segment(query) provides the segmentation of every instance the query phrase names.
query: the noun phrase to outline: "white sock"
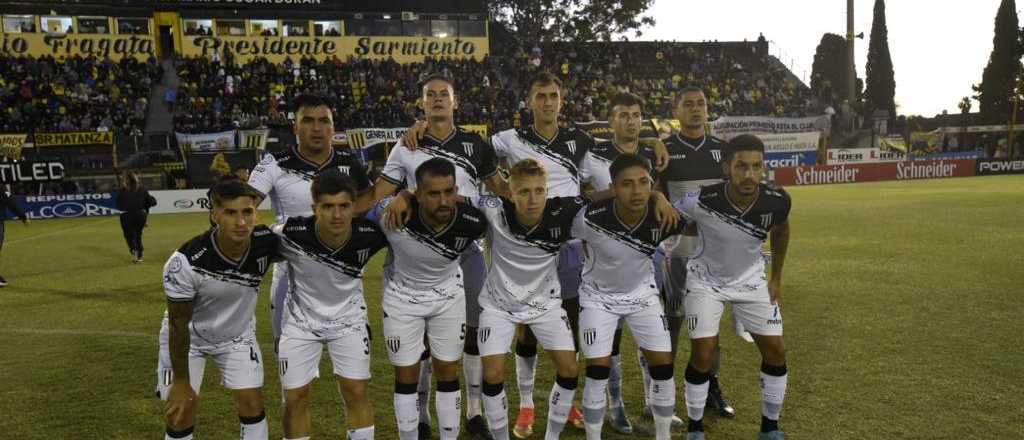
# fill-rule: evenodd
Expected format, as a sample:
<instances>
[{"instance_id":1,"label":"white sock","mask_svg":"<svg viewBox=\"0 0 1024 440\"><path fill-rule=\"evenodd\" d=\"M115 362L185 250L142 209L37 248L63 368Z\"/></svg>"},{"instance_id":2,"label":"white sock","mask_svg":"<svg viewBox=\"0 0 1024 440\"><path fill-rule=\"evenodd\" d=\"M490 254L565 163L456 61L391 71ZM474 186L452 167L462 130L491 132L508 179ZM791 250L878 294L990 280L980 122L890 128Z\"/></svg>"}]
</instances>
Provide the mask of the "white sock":
<instances>
[{"instance_id":1,"label":"white sock","mask_svg":"<svg viewBox=\"0 0 1024 440\"><path fill-rule=\"evenodd\" d=\"M461 391L457 387L454 391L436 391L436 399L435 403L441 440L456 440L459 434L461 419Z\"/></svg>"},{"instance_id":2,"label":"white sock","mask_svg":"<svg viewBox=\"0 0 1024 440\"><path fill-rule=\"evenodd\" d=\"M606 393L609 379L598 379L586 377L582 401L586 435L587 440L599 440L601 437L601 433L607 402Z\"/></svg>"},{"instance_id":3,"label":"white sock","mask_svg":"<svg viewBox=\"0 0 1024 440\"><path fill-rule=\"evenodd\" d=\"M686 380L684 393L687 407L687 414L690 420L702 420L709 389L709 380L703 383L698 385Z\"/></svg>"},{"instance_id":4,"label":"white sock","mask_svg":"<svg viewBox=\"0 0 1024 440\"><path fill-rule=\"evenodd\" d=\"M431 358L428 357L420 362L420 375L417 390L418 399L417 404L417 408L419 412L419 423L431 424L431 416L429 411L429 407L432 379L432 365Z\"/></svg>"},{"instance_id":5,"label":"white sock","mask_svg":"<svg viewBox=\"0 0 1024 440\"><path fill-rule=\"evenodd\" d=\"M508 419L507 396L503 388L497 396L487 396L485 393L482 398L484 411L492 436L497 440L509 440Z\"/></svg>"},{"instance_id":6,"label":"white sock","mask_svg":"<svg viewBox=\"0 0 1024 440\"><path fill-rule=\"evenodd\" d=\"M762 414L767 418L771 420L778 420L780 416L787 386L788 377L788 373L781 376L775 376L760 372L760 378L762 393Z\"/></svg>"},{"instance_id":7,"label":"white sock","mask_svg":"<svg viewBox=\"0 0 1024 440\"><path fill-rule=\"evenodd\" d=\"M621 355L613 355L611 358L610 372L608 384L609 406L614 407L623 407L624 405L622 390L622 372Z\"/></svg>"},{"instance_id":8,"label":"white sock","mask_svg":"<svg viewBox=\"0 0 1024 440\"><path fill-rule=\"evenodd\" d=\"M571 409L575 392L575 389L570 390L562 387L556 382L552 387L549 400L548 422L545 437L546 440L557 440L564 427Z\"/></svg>"},{"instance_id":9,"label":"white sock","mask_svg":"<svg viewBox=\"0 0 1024 440\"><path fill-rule=\"evenodd\" d=\"M479 355L464 354L463 361L463 370L467 389L466 394L467 398L466 417L468 419L481 415L481 405L482 365Z\"/></svg>"},{"instance_id":10,"label":"white sock","mask_svg":"<svg viewBox=\"0 0 1024 440\"><path fill-rule=\"evenodd\" d=\"M400 440L418 440L418 425L420 421L417 405L418 396L415 394L406 394L394 393L394 402L393 402L399 436Z\"/></svg>"},{"instance_id":11,"label":"white sock","mask_svg":"<svg viewBox=\"0 0 1024 440\"><path fill-rule=\"evenodd\" d=\"M519 408L534 408L533 394L536 370L536 366L537 356L525 357L516 354L515 359L517 382L520 398Z\"/></svg>"},{"instance_id":12,"label":"white sock","mask_svg":"<svg viewBox=\"0 0 1024 440\"><path fill-rule=\"evenodd\" d=\"M654 380L649 391L652 403L652 411L655 423L656 435L656 440L669 440L671 435L671 425L675 410L676 388L675 383L673 379L665 380Z\"/></svg>"},{"instance_id":13,"label":"white sock","mask_svg":"<svg viewBox=\"0 0 1024 440\"><path fill-rule=\"evenodd\" d=\"M373 440L375 428L374 425L369 425L371 426L361 428L353 429L348 430L347 437L348 440ZM308 436L306 439L308 440Z\"/></svg>"},{"instance_id":14,"label":"white sock","mask_svg":"<svg viewBox=\"0 0 1024 440\"><path fill-rule=\"evenodd\" d=\"M268 440L268 428L265 414L264 413L256 423L240 423L240 440Z\"/></svg>"},{"instance_id":15,"label":"white sock","mask_svg":"<svg viewBox=\"0 0 1024 440\"><path fill-rule=\"evenodd\" d=\"M638 364L643 377L644 389L643 397L645 411L651 411L651 399L649 395L652 380L649 371L649 365L641 349L637 348L637 352Z\"/></svg>"}]
</instances>

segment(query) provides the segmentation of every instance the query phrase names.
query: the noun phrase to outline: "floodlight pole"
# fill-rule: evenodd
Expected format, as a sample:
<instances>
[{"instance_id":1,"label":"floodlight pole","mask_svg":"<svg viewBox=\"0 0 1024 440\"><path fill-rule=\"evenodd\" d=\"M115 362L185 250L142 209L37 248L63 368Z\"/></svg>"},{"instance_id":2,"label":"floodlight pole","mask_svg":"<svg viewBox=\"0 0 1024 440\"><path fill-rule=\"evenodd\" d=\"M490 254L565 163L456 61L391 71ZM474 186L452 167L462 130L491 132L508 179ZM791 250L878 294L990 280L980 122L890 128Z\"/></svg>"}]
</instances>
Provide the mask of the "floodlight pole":
<instances>
[{"instance_id":1,"label":"floodlight pole","mask_svg":"<svg viewBox=\"0 0 1024 440\"><path fill-rule=\"evenodd\" d=\"M854 41L855 37L854 32L854 0L847 0L847 33L846 37L847 43L847 70L848 74L847 83L847 99L851 106L855 101L856 78L855 63L855 56L854 52L855 48Z\"/></svg>"}]
</instances>

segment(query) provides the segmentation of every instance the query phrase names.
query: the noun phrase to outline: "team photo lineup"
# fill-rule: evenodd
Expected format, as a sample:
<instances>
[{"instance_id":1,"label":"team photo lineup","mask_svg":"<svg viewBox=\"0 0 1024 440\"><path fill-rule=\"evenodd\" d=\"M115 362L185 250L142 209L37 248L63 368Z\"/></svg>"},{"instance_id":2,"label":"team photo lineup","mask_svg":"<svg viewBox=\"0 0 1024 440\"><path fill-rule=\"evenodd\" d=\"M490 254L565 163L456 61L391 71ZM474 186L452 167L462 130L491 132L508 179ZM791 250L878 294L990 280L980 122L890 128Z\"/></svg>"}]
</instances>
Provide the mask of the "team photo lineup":
<instances>
[{"instance_id":1,"label":"team photo lineup","mask_svg":"<svg viewBox=\"0 0 1024 440\"><path fill-rule=\"evenodd\" d=\"M1014 0L928 6L932 24L969 29L930 38L915 9L885 0L792 1L807 21L747 0L702 5L664 0L453 1L227 0L0 0L0 256L0 342L14 349L1 359L0 438L308 439L319 438L425 440L828 438L1024 438L1024 353L1012 341L1019 338L1024 150L1019 104L1024 100L1024 34ZM936 73L919 60L927 45L945 45L956 64ZM763 17L764 27L751 27L747 16Z\"/></svg>"}]
</instances>

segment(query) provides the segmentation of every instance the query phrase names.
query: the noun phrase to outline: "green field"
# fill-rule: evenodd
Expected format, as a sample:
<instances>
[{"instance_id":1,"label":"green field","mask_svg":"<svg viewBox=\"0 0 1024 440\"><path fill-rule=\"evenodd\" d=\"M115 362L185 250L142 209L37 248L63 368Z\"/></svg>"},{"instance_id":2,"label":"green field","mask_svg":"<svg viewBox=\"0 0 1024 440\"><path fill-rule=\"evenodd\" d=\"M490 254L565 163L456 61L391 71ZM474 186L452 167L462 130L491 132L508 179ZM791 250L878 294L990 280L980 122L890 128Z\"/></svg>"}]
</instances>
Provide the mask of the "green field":
<instances>
[{"instance_id":1,"label":"green field","mask_svg":"<svg viewBox=\"0 0 1024 440\"><path fill-rule=\"evenodd\" d=\"M795 439L965 438L1024 439L1024 229L1024 176L974 178L793 188L792 235L783 294L790 380L781 426ZM165 260L179 244L206 228L206 215L153 215L145 235L147 262L133 266L114 217L40 221L27 226L8 221L1 272L12 285L0 291L0 434L1 439L162 439L162 404L153 395L158 330L164 307L160 271ZM723 387L737 408L737 420L706 418L709 439L756 438L760 417L757 349L724 330ZM211 363L206 372L196 437L210 439L237 438L238 422L229 396ZM391 406L393 377L379 338L374 345L372 396L377 408L377 438L397 438ZM314 391L314 438L344 438L342 407L332 380L319 380ZM272 438L282 438L276 363L268 362L266 391ZM380 335L380 256L369 267L366 279L374 335ZM543 355L535 393L538 415L535 438L542 437L547 394L554 374ZM639 408L641 383L631 347L625 356L627 407L634 416ZM269 362L272 351L265 294L258 310L260 342ZM680 414L685 414L681 381L684 361L676 368ZM516 407L514 376L507 381L512 407ZM567 427L564 438L584 438L583 432ZM329 378L327 357L320 369ZM622 438L606 429L607 438Z\"/></svg>"}]
</instances>

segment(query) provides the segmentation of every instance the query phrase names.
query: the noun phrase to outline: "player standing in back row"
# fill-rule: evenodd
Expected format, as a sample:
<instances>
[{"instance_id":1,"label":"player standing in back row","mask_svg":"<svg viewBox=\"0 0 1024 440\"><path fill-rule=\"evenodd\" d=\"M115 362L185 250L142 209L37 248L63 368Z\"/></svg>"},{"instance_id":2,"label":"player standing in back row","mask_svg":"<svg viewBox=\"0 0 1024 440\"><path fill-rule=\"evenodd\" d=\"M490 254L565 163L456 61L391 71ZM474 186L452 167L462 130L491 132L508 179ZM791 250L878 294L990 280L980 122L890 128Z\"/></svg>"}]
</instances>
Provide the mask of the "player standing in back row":
<instances>
[{"instance_id":1,"label":"player standing in back row","mask_svg":"<svg viewBox=\"0 0 1024 440\"><path fill-rule=\"evenodd\" d=\"M493 148L480 135L454 126L454 112L458 106L454 83L450 78L440 75L431 75L424 80L422 87L422 107L427 119L425 127L414 126L403 140L394 146L374 188L375 196L378 200L390 195L402 185L414 192L416 186L415 171L419 165L432 158L443 158L455 164L455 177L459 195L469 198L479 197L483 186L495 195L507 196L507 185L497 171L497 159ZM460 257L465 287L467 337L464 349L463 368L467 389L466 417L468 435L487 440L490 436L481 412L481 364L476 334L480 310L478 299L487 271L481 247L473 242ZM426 404L429 400L430 378L430 363L427 357L421 364L420 391L420 431L430 434L429 415ZM403 210L403 198L395 198L389 212ZM406 143L414 144L406 148Z\"/></svg>"},{"instance_id":2,"label":"player standing in back row","mask_svg":"<svg viewBox=\"0 0 1024 440\"><path fill-rule=\"evenodd\" d=\"M725 145L723 141L706 133L708 117L708 105L704 92L698 87L686 87L675 96L673 114L682 126L680 132L664 141L671 157L668 168L663 171L661 180L672 203L678 203L688 191L721 182L724 176L721 164ZM660 248L655 257L655 265L669 323L674 357L678 347L679 335L684 312L683 303L684 289L687 276L687 259L696 244L694 237L687 235L681 235L676 238L678 245L670 242ZM711 371L709 406L717 409L720 416L731 418L735 416L735 411L724 395L719 384L720 347L716 347L716 356ZM668 253L664 249L674 249Z\"/></svg>"},{"instance_id":3,"label":"player standing in back row","mask_svg":"<svg viewBox=\"0 0 1024 440\"><path fill-rule=\"evenodd\" d=\"M783 340L783 324L780 307L782 271L787 252L790 232L788 220L791 204L790 196L781 189L762 183L764 171L764 145L756 136L744 135L730 140L725 151L723 169L728 177L728 181L688 192L677 205L688 221L696 223L700 240L696 250L688 265L689 275L686 283L685 318L691 341L691 356L685 375L685 393L689 422L687 439L704 440L703 413L708 393L710 373L715 357L721 316L727 303L733 305L733 315L751 334L762 356L760 379L762 394L761 440L779 440L785 437L778 427L788 377ZM766 278L761 246L770 236L772 253L771 276Z\"/></svg>"}]
</instances>

